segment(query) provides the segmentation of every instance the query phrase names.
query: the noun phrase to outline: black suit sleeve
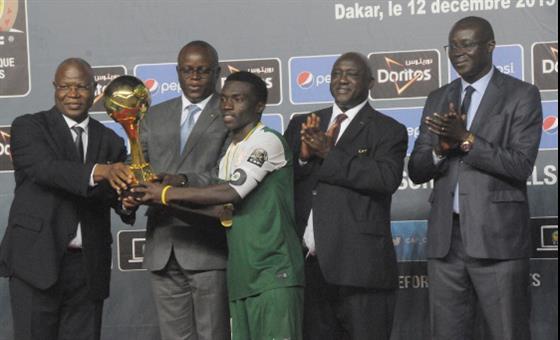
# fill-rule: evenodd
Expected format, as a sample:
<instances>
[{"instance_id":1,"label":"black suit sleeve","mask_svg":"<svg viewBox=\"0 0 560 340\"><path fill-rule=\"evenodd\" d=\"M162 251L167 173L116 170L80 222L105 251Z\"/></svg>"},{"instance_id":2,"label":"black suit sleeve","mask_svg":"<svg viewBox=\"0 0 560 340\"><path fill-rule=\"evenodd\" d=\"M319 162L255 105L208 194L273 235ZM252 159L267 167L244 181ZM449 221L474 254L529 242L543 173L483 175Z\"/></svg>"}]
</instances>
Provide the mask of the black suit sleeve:
<instances>
[{"instance_id":1,"label":"black suit sleeve","mask_svg":"<svg viewBox=\"0 0 560 340\"><path fill-rule=\"evenodd\" d=\"M517 94L510 94L510 98L518 100L512 122L509 142L506 147L502 147L489 142L478 136L475 139L474 148L462 159L468 164L476 168L494 175L503 176L519 182L525 182L532 172L534 163L538 153L538 148L542 132L542 108L540 94L538 90L534 85L529 88L523 87L518 88Z\"/></svg>"},{"instance_id":2,"label":"black suit sleeve","mask_svg":"<svg viewBox=\"0 0 560 340\"><path fill-rule=\"evenodd\" d=\"M333 148L323 161L319 171L319 180L323 182L344 187L368 194L385 193L392 193L396 191L402 181L404 161L406 153L408 137L405 127L399 124L392 124L385 128L379 127L375 130L384 134L377 139L375 145L371 145L372 152L366 157L346 153L340 148Z\"/></svg>"},{"instance_id":3,"label":"black suit sleeve","mask_svg":"<svg viewBox=\"0 0 560 340\"><path fill-rule=\"evenodd\" d=\"M30 116L23 116L14 120L11 129L12 134L11 143L11 150L13 157L14 168L24 173L32 181L40 185L53 189L63 190L72 194L84 197L88 196L88 189L90 177L94 164L90 163L83 164L82 162L66 160L58 157L53 149L55 146L42 126L40 121Z\"/></svg>"}]
</instances>

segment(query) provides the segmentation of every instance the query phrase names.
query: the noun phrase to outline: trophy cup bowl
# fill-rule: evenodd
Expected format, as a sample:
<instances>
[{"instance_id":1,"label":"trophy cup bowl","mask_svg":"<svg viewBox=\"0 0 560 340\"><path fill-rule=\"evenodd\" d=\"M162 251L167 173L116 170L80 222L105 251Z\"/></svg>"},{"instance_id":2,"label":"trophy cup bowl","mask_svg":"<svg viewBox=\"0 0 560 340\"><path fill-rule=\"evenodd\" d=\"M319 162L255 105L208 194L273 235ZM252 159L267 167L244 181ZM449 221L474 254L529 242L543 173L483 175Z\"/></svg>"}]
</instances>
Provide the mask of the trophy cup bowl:
<instances>
[{"instance_id":1,"label":"trophy cup bowl","mask_svg":"<svg viewBox=\"0 0 560 340\"><path fill-rule=\"evenodd\" d=\"M149 163L145 161L144 155L141 146L139 132L139 123L148 109L150 104L150 96L149 91L141 80L133 76L125 75L116 78L108 85L104 92L104 106L108 114L111 118L122 126L127 135L130 145L131 161L129 166L134 176L134 180L131 186L140 186L144 183L154 181L156 177ZM127 191L123 195L132 195L131 191Z\"/></svg>"}]
</instances>

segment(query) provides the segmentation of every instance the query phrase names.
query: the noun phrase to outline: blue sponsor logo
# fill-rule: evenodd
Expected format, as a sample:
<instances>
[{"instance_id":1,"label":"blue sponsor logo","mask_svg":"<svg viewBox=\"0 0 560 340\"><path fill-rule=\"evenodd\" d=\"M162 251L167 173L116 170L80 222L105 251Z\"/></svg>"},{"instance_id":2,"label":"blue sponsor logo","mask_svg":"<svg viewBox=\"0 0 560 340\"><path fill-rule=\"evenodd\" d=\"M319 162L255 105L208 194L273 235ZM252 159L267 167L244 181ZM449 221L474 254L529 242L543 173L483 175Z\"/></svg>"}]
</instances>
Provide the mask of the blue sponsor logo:
<instances>
[{"instance_id":1,"label":"blue sponsor logo","mask_svg":"<svg viewBox=\"0 0 560 340\"><path fill-rule=\"evenodd\" d=\"M422 114L423 109L420 107L416 108L396 108L378 109L383 113L395 119L401 123L406 126L408 135L408 145L407 154L409 155L412 151L415 142L418 137L420 130L420 125Z\"/></svg>"},{"instance_id":2,"label":"blue sponsor logo","mask_svg":"<svg viewBox=\"0 0 560 340\"><path fill-rule=\"evenodd\" d=\"M332 67L339 55L329 55L327 56L293 57L289 60L289 74L290 100L292 104L303 104L332 103L333 99L330 93L330 76Z\"/></svg>"},{"instance_id":3,"label":"blue sponsor logo","mask_svg":"<svg viewBox=\"0 0 560 340\"><path fill-rule=\"evenodd\" d=\"M163 63L161 64L144 64L136 65L134 69L134 75L143 81L150 92L152 99L152 105L154 105L181 95L181 89L178 81L176 67L176 63Z\"/></svg>"},{"instance_id":4,"label":"blue sponsor logo","mask_svg":"<svg viewBox=\"0 0 560 340\"><path fill-rule=\"evenodd\" d=\"M118 136L122 138L126 146L127 150L127 154L130 154L130 146L127 135L125 131L122 126L118 123L113 121L101 121L102 124L115 132Z\"/></svg>"},{"instance_id":5,"label":"blue sponsor logo","mask_svg":"<svg viewBox=\"0 0 560 340\"><path fill-rule=\"evenodd\" d=\"M522 80L524 76L523 61L523 47L520 45L504 45L496 47L493 54L493 63L501 72ZM450 81L458 78L458 75L449 62L449 71Z\"/></svg>"},{"instance_id":6,"label":"blue sponsor logo","mask_svg":"<svg viewBox=\"0 0 560 340\"><path fill-rule=\"evenodd\" d=\"M558 149L558 101L549 101L547 102L542 102L543 110L543 124L542 129L543 129L541 138L540 149Z\"/></svg>"},{"instance_id":7,"label":"blue sponsor logo","mask_svg":"<svg viewBox=\"0 0 560 340\"><path fill-rule=\"evenodd\" d=\"M407 261L425 261L427 252L427 221L423 220L417 221L397 221L391 223L391 227L393 239L393 244L395 248L398 262Z\"/></svg>"},{"instance_id":8,"label":"blue sponsor logo","mask_svg":"<svg viewBox=\"0 0 560 340\"><path fill-rule=\"evenodd\" d=\"M277 113L272 113L274 114L263 114L261 120L264 125L268 127L277 131L282 134L284 132L283 119L282 115Z\"/></svg>"}]
</instances>

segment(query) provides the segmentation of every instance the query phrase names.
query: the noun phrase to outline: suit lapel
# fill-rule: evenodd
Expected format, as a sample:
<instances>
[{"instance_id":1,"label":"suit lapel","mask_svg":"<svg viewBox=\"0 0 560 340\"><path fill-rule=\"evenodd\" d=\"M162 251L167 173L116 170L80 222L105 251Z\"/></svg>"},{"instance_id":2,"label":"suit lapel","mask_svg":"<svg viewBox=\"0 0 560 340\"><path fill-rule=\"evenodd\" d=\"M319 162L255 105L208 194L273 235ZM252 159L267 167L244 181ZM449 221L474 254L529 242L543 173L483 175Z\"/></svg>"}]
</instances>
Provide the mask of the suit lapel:
<instances>
[{"instance_id":1,"label":"suit lapel","mask_svg":"<svg viewBox=\"0 0 560 340\"><path fill-rule=\"evenodd\" d=\"M92 162L94 163L97 159L102 139L101 126L97 121L90 117L88 129L88 143L86 157L86 162Z\"/></svg>"},{"instance_id":2,"label":"suit lapel","mask_svg":"<svg viewBox=\"0 0 560 340\"><path fill-rule=\"evenodd\" d=\"M369 104L370 103L366 103L366 104L358 113L350 123L346 129L340 137L336 145L342 146L348 143L351 143L360 132L366 124L367 121L371 119L371 115L369 114L373 112L373 110Z\"/></svg>"},{"instance_id":3,"label":"suit lapel","mask_svg":"<svg viewBox=\"0 0 560 340\"><path fill-rule=\"evenodd\" d=\"M502 85L503 81L503 75L496 69L493 71L495 72L484 94L473 121L470 128L471 131L476 132L480 127L481 122L487 122L490 117L495 114L500 113L496 111L499 107L498 103L506 97L503 93Z\"/></svg>"},{"instance_id":4,"label":"suit lapel","mask_svg":"<svg viewBox=\"0 0 560 340\"><path fill-rule=\"evenodd\" d=\"M178 164L182 164L194 148L204 135L211 124L217 119L221 117L218 108L218 104L219 98L218 94L214 94L204 109L201 113L192 130L187 141L187 143L183 152L180 156L180 160ZM179 134L179 140L180 138L180 132Z\"/></svg>"},{"instance_id":5,"label":"suit lapel","mask_svg":"<svg viewBox=\"0 0 560 340\"><path fill-rule=\"evenodd\" d=\"M60 153L64 159L79 161L79 156L75 148L73 139L69 128L65 121L60 112L54 108L48 112L46 116L49 129L49 135L53 140L56 146L55 151Z\"/></svg>"},{"instance_id":6,"label":"suit lapel","mask_svg":"<svg viewBox=\"0 0 560 340\"><path fill-rule=\"evenodd\" d=\"M332 108L330 108L318 112L316 113L319 117L320 118L320 122L319 127L321 131L326 132L330 124L329 124L331 119L332 113Z\"/></svg>"},{"instance_id":7,"label":"suit lapel","mask_svg":"<svg viewBox=\"0 0 560 340\"><path fill-rule=\"evenodd\" d=\"M180 152L180 135L181 125L182 105L182 101L181 97L177 97L175 100L170 103L169 116L163 119L158 119L157 122L162 124L161 127L161 131L166 131L171 134L170 140L172 141L172 145L167 145L172 151L172 155L179 155ZM178 160L179 156L173 157Z\"/></svg>"},{"instance_id":8,"label":"suit lapel","mask_svg":"<svg viewBox=\"0 0 560 340\"><path fill-rule=\"evenodd\" d=\"M442 113L443 112L449 112L449 103L453 103L457 112L460 110L461 102L461 93L462 89L461 80L462 79L458 78L450 84L447 101L443 104L444 106Z\"/></svg>"}]
</instances>

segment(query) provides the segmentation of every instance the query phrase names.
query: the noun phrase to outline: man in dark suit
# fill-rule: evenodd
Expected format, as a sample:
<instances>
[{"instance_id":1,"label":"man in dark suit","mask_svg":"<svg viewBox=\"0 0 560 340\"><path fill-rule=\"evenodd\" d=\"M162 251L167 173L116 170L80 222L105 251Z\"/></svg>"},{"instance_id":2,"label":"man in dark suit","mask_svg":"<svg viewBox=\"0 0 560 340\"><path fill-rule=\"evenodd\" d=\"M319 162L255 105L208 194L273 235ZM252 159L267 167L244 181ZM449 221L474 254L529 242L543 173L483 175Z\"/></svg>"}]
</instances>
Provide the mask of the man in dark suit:
<instances>
[{"instance_id":1,"label":"man in dark suit","mask_svg":"<svg viewBox=\"0 0 560 340\"><path fill-rule=\"evenodd\" d=\"M391 197L401 182L407 143L407 133L404 126L374 110L367 102L369 91L375 83L366 58L356 53L346 53L338 59L332 68L330 89L335 101L334 106L306 116L295 117L284 134L294 154L296 222L307 249L305 268L306 279L304 321L304 339L309 340L348 339L356 340L389 339L393 320L394 290L397 286L397 267L390 227L390 215Z\"/></svg>"},{"instance_id":2,"label":"man in dark suit","mask_svg":"<svg viewBox=\"0 0 560 340\"><path fill-rule=\"evenodd\" d=\"M225 271L227 250L224 229L215 221L169 207L153 207L148 210L148 220L144 266L149 270L159 319L160 332L163 340L191 339L204 340L218 340L229 339L229 321ZM220 72L217 51L204 41L193 41L183 47L178 56L177 72L183 95L152 107L142 120L140 135L145 155L156 173L169 173L162 178L165 184L201 186L209 183L209 173L217 164L227 145L226 141L228 132L223 122L219 108L219 96L215 94Z\"/></svg>"},{"instance_id":3,"label":"man in dark suit","mask_svg":"<svg viewBox=\"0 0 560 340\"><path fill-rule=\"evenodd\" d=\"M538 150L542 123L542 108L538 89L534 86L503 74L492 65L492 55L496 44L490 22L478 17L467 17L457 22L450 31L447 50L451 63L461 78L431 93L426 102L420 133L409 162L409 176L416 184L434 180L434 188L430 197L431 207L428 231L428 266L432 339L472 339L475 305L477 300L493 339L530 340L529 319L529 259L531 249L526 182L532 171Z\"/></svg>"},{"instance_id":4,"label":"man in dark suit","mask_svg":"<svg viewBox=\"0 0 560 340\"><path fill-rule=\"evenodd\" d=\"M11 144L16 184L14 198L5 235L0 246L0 275L9 277L15 340L36 339L44 340L65 339L100 339L100 334L103 300L108 297L111 266L111 250L110 207L114 206L125 222L132 223L135 215L123 210L111 185L123 189L130 181L130 170L122 162L126 157L126 150L122 139L87 114L93 102L95 85L92 70L88 63L81 59L71 58L61 63L57 69L53 83L55 90L55 106L49 110L16 118L13 123Z\"/></svg>"}]
</instances>

